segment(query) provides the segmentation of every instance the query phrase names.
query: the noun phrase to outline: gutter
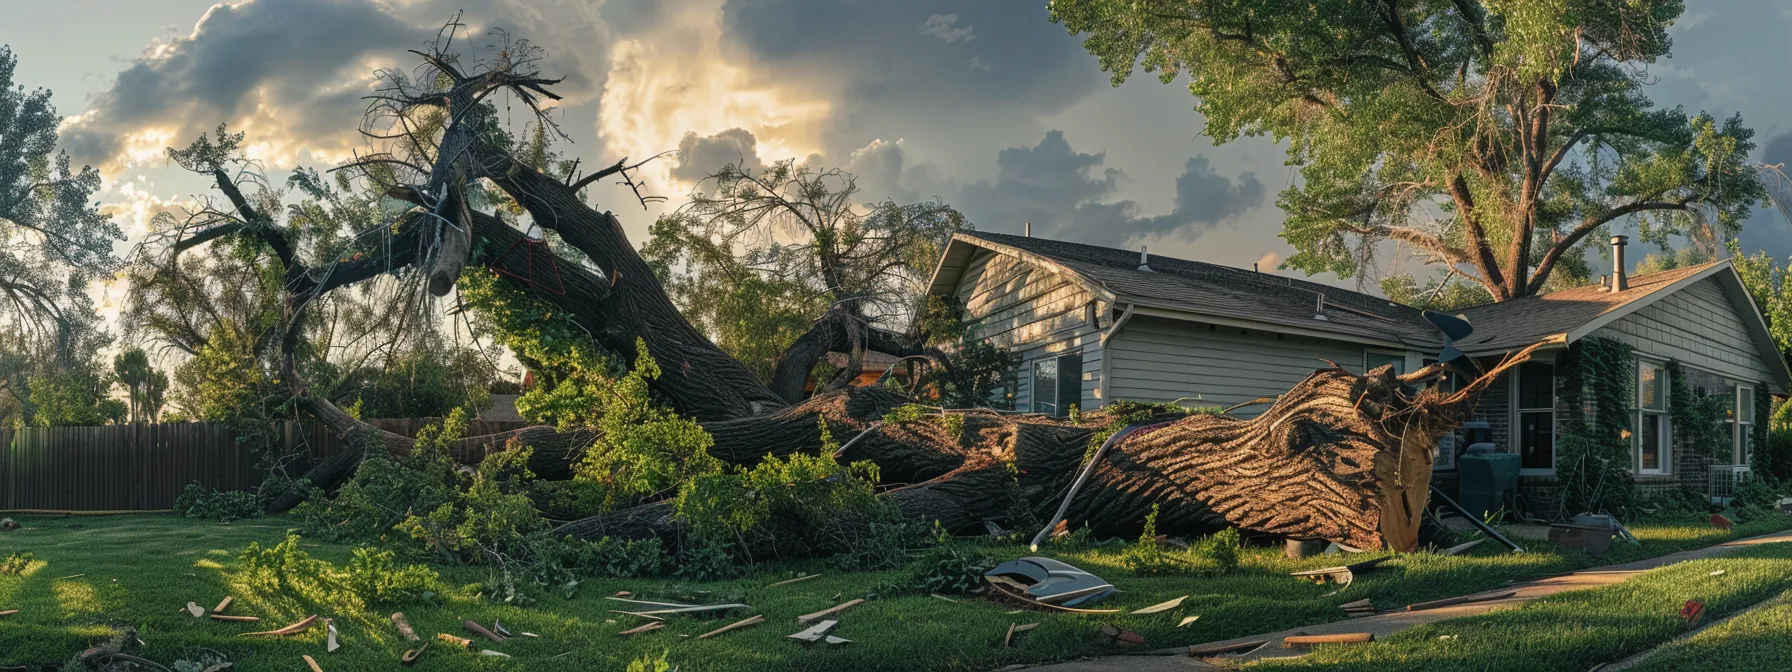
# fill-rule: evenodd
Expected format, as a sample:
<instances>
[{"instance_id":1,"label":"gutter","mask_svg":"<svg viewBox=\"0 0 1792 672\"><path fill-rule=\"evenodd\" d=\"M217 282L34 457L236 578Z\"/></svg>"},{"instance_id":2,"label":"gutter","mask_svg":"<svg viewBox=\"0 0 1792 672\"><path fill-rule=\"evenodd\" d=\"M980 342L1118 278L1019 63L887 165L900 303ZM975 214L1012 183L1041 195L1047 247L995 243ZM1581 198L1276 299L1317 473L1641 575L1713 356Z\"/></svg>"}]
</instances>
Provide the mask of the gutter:
<instances>
[{"instance_id":1,"label":"gutter","mask_svg":"<svg viewBox=\"0 0 1792 672\"><path fill-rule=\"evenodd\" d=\"M1133 303L1129 303L1121 314L1110 327L1101 334L1099 341L1101 346L1105 348L1108 343L1133 316L1137 306Z\"/></svg>"}]
</instances>

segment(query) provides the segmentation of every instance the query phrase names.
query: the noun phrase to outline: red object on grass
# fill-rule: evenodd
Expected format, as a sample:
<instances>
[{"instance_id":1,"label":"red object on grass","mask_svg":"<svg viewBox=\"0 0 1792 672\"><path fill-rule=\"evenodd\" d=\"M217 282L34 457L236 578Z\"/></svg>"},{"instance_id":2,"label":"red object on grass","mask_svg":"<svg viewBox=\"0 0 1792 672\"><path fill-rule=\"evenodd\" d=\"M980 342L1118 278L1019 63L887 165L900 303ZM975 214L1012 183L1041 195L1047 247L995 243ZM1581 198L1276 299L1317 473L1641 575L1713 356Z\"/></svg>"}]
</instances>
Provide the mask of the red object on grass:
<instances>
[{"instance_id":1,"label":"red object on grass","mask_svg":"<svg viewBox=\"0 0 1792 672\"><path fill-rule=\"evenodd\" d=\"M1733 524L1729 519L1722 515L1713 513L1710 518L1710 524L1715 527L1727 530L1732 528Z\"/></svg>"},{"instance_id":2,"label":"red object on grass","mask_svg":"<svg viewBox=\"0 0 1792 672\"><path fill-rule=\"evenodd\" d=\"M1695 600L1688 600L1683 606L1680 613L1681 618L1690 625L1697 625L1702 618L1705 612L1705 607L1702 602Z\"/></svg>"}]
</instances>

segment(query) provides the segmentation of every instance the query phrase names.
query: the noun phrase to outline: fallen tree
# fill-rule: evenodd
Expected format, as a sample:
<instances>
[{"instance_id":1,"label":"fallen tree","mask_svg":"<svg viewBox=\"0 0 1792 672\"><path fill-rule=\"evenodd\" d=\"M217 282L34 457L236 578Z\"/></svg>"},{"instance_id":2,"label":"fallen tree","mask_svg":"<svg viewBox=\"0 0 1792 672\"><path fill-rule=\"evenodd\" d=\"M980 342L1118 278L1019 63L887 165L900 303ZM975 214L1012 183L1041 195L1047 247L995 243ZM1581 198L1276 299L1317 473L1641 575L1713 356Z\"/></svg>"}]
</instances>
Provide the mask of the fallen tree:
<instances>
[{"instance_id":1,"label":"fallen tree","mask_svg":"<svg viewBox=\"0 0 1792 672\"><path fill-rule=\"evenodd\" d=\"M407 453L413 440L374 428L307 390L293 357L306 306L327 291L390 274L422 279L438 297L472 269L493 268L508 287L569 316L599 347L626 353L642 342L664 371L651 390L714 437L712 455L728 465L750 465L769 457L820 451L823 431L847 440L841 458L878 464L888 489L881 495L910 519L958 531L1050 512L1083 467L1094 437L1125 424L1145 424L1108 445L1067 504L1065 521L1110 532L1136 530L1155 505L1165 531L1229 525L1287 537L1328 539L1360 548L1415 548L1437 438L1463 420L1499 370L1523 360L1528 351L1449 395L1428 384L1447 373L1442 364L1399 377L1386 367L1358 375L1334 365L1314 372L1252 419L1209 414L1090 412L1079 425L1037 416L982 410L937 410L937 415L886 422L886 416L911 400L884 388L850 388L790 404L683 319L611 213L586 205L579 192L592 181L634 169L623 161L585 177L549 175L478 132L492 113L484 98L504 90L540 113L538 98L554 98L526 48L505 51L502 59L463 69L443 44L419 56L424 64L410 77L387 72L368 119L388 122L363 132L393 141L393 148L349 163L389 195L416 205L386 229L390 238L376 255L314 267L300 258L288 233L237 189L228 150L171 152L184 167L211 176L231 207L211 210L175 236L174 254L225 236L243 236L268 247L286 280L282 376L299 407L348 440L351 449L310 469L303 478L327 491L344 481L368 455ZM594 430L535 427L461 441L488 451L531 449L530 469L543 478L565 478L597 436ZM570 523L556 533L578 537L683 538L670 502L658 501ZM481 178L510 198L538 225L584 257L562 258L502 219L467 206L470 183ZM805 347L822 338L831 351L857 352L864 339L823 318ZM779 534L742 540L753 555L828 550L778 548ZM422 112L437 112L444 122L434 131L416 131L412 121ZM556 274L552 287L536 280L541 262L532 254L547 254ZM299 499L292 494L271 503L274 510L290 509ZM530 245L532 256L507 253Z\"/></svg>"}]
</instances>

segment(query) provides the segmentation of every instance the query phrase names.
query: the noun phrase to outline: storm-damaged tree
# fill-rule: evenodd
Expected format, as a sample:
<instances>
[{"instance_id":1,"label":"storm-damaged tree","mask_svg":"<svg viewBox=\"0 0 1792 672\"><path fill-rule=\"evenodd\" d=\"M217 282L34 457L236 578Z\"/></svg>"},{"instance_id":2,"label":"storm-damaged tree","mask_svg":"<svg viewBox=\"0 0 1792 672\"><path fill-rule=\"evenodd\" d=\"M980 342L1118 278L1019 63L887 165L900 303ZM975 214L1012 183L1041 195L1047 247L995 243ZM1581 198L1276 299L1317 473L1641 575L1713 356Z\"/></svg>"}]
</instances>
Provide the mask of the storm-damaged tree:
<instances>
[{"instance_id":1,"label":"storm-damaged tree","mask_svg":"<svg viewBox=\"0 0 1792 672\"><path fill-rule=\"evenodd\" d=\"M1654 106L1646 95L1647 67L1670 54L1669 27L1684 9L1682 0L1422 1L1402 0L1053 0L1050 15L1074 34L1087 34L1085 45L1119 84L1139 65L1168 83L1185 74L1214 142L1265 134L1288 142L1288 163L1300 166L1302 179L1282 193L1279 204L1289 215L1281 236L1298 250L1283 265L1312 273L1331 271L1343 278L1370 272L1377 243L1394 240L1475 285L1494 301L1543 293L1555 276L1570 285L1586 277L1585 247L1620 225L1633 222L1641 238L1666 245L1674 237L1717 242L1718 249L1765 194L1756 167L1748 160L1753 134L1737 116L1722 120Z\"/></svg>"},{"instance_id":2,"label":"storm-damaged tree","mask_svg":"<svg viewBox=\"0 0 1792 672\"><path fill-rule=\"evenodd\" d=\"M900 357L923 356L925 344L926 281L952 233L968 228L961 214L938 201L901 205L889 200L861 205L854 176L837 169L819 171L788 159L759 171L731 163L703 180L684 207L657 220L642 254L655 269L681 313L762 379L781 398L793 404L803 399L814 369L830 351L848 354L846 365L815 386L824 392L842 389L860 374L865 351L873 350Z\"/></svg>"},{"instance_id":3,"label":"storm-damaged tree","mask_svg":"<svg viewBox=\"0 0 1792 672\"><path fill-rule=\"evenodd\" d=\"M597 351L638 363L636 380L657 401L698 424L703 434L679 445L701 445L723 465L752 465L841 446L821 456L875 464L890 487L879 496L911 520L963 531L1028 510L1050 512L1076 475L1097 436L1138 421L1149 425L1111 438L1068 508L1070 523L1134 532L1156 504L1162 530L1229 524L1272 534L1332 539L1358 547L1414 548L1436 437L1465 418L1492 373L1450 395L1425 384L1445 373L1437 366L1400 377L1385 367L1361 376L1335 367L1314 373L1251 420L1212 414L1184 415L1153 407L1121 406L1085 426L985 409L929 410L883 386L852 387L792 404L686 320L611 213L586 205L579 192L596 180L614 176L635 185L625 161L584 176L545 171L518 158L514 145L497 133L491 95L510 95L551 123L540 107L556 82L535 71L540 53L525 42L507 43L486 60L468 64L453 55L445 38L424 54L415 73L385 72L363 131L383 145L343 167L413 207L368 232L361 255L304 253L256 200L239 190L241 158L230 142L204 140L170 154L182 166L210 177L228 203L173 237L165 249L176 254L225 237L266 245L283 284L280 380L296 405L338 432L353 449L312 468L305 476L321 489L337 486L369 455L407 454L413 441L364 424L312 390L293 359L307 309L328 292L390 274L424 284L438 297L461 283L494 285L512 299L537 307L519 330L558 350ZM529 470L546 479L566 479L588 455L626 443L588 426L532 428L463 440L454 454L527 450ZM561 526L556 535L660 538L677 544L689 523L670 499L646 502ZM515 224L472 206L479 180L516 201L532 226L551 232L582 259L562 258ZM748 554L793 552L778 530L817 524L816 520L787 520L736 539ZM446 114L430 135L414 133L416 119ZM729 501L751 503L752 496L736 492ZM298 500L286 496L274 508L292 507Z\"/></svg>"}]
</instances>

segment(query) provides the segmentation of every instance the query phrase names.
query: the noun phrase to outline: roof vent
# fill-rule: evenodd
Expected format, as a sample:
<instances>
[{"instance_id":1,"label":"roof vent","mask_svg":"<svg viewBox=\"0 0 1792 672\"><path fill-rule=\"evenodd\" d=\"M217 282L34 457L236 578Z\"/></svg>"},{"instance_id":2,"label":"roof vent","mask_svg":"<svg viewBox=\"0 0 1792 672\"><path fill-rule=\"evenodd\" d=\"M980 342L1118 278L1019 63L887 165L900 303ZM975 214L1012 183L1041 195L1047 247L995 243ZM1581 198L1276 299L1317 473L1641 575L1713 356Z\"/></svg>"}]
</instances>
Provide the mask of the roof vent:
<instances>
[{"instance_id":1,"label":"roof vent","mask_svg":"<svg viewBox=\"0 0 1792 672\"><path fill-rule=\"evenodd\" d=\"M1627 243L1627 236L1621 235L1616 235L1611 238L1613 254L1613 269L1610 290L1615 293L1625 291L1628 287L1627 279L1625 273L1625 262L1624 249Z\"/></svg>"},{"instance_id":2,"label":"roof vent","mask_svg":"<svg viewBox=\"0 0 1792 672\"><path fill-rule=\"evenodd\" d=\"M1141 245L1140 256L1140 264L1136 270L1150 272L1152 271L1148 264L1147 246Z\"/></svg>"},{"instance_id":3,"label":"roof vent","mask_svg":"<svg viewBox=\"0 0 1792 672\"><path fill-rule=\"evenodd\" d=\"M1026 238L1031 238L1031 225L1030 221L1025 223L1024 228L1024 234Z\"/></svg>"},{"instance_id":4,"label":"roof vent","mask_svg":"<svg viewBox=\"0 0 1792 672\"><path fill-rule=\"evenodd\" d=\"M1325 295L1322 293L1316 293L1317 298L1316 305L1316 313L1313 319L1324 321L1330 321L1325 312Z\"/></svg>"}]
</instances>

